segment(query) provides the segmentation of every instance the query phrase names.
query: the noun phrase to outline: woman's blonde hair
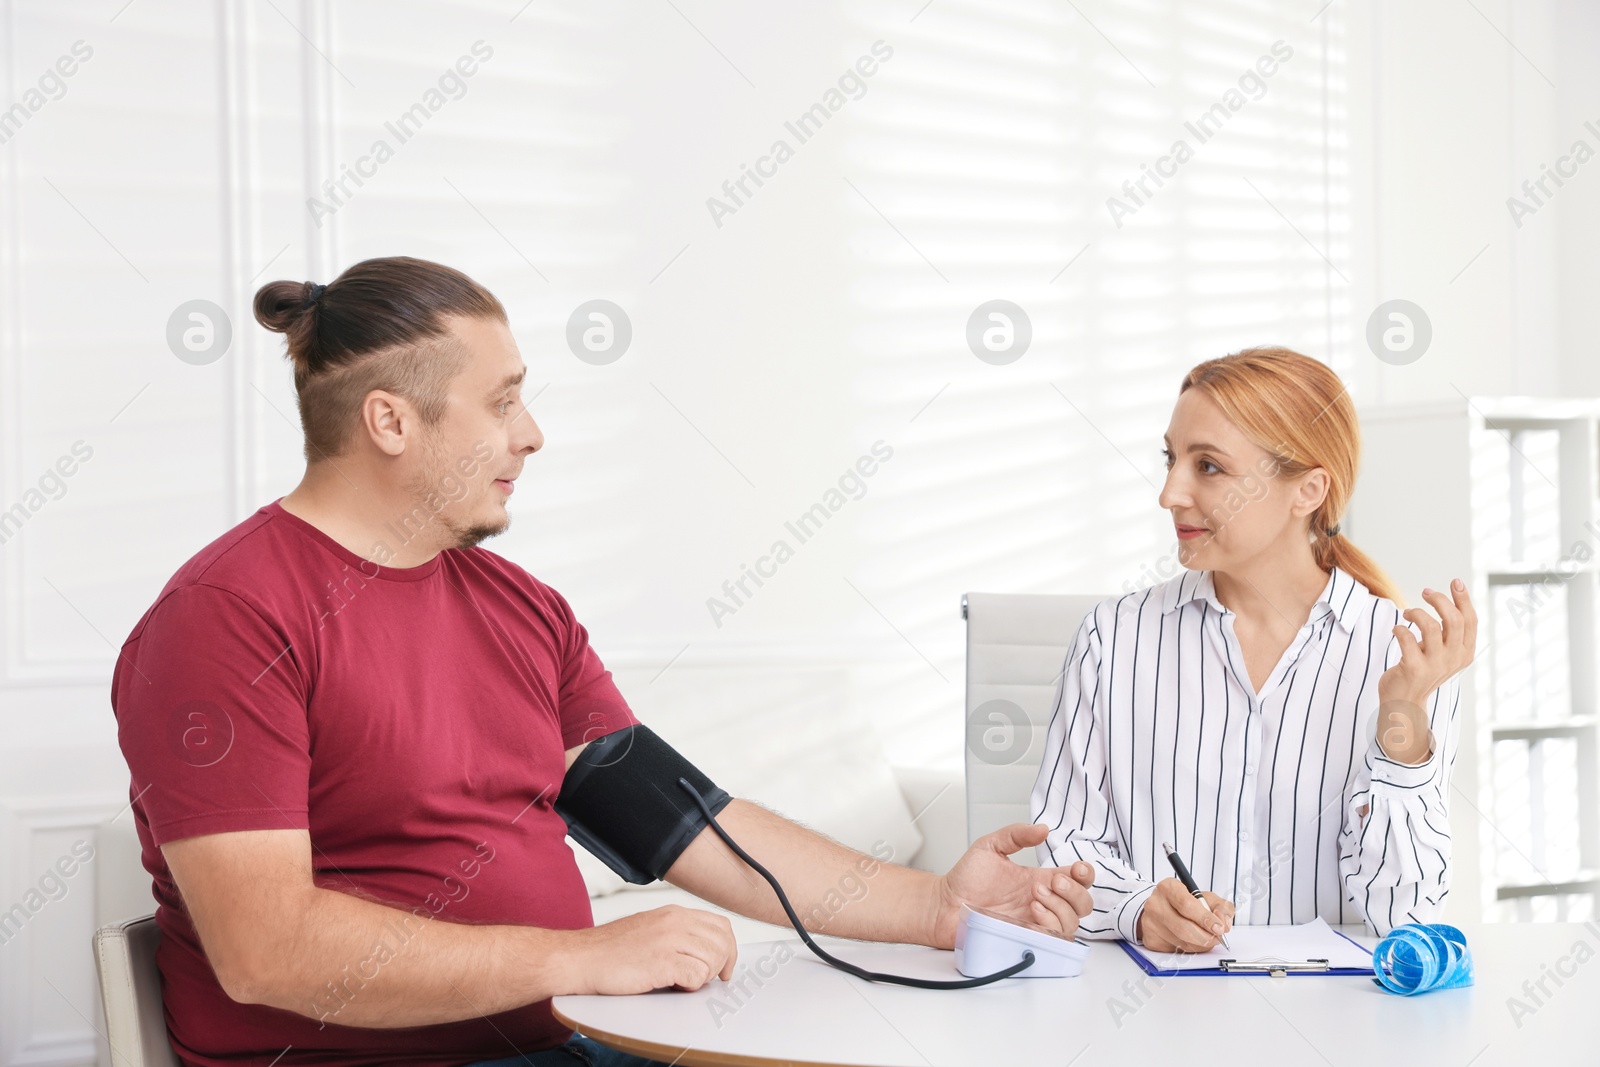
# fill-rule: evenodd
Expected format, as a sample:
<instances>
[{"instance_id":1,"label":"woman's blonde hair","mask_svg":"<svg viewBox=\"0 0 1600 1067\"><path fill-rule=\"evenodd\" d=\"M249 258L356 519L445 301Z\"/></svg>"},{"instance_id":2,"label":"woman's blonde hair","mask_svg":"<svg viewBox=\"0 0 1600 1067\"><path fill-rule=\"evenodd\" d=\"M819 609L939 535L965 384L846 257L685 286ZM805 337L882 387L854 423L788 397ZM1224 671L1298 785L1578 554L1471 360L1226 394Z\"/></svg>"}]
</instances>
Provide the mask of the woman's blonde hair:
<instances>
[{"instance_id":1,"label":"woman's blonde hair","mask_svg":"<svg viewBox=\"0 0 1600 1067\"><path fill-rule=\"evenodd\" d=\"M1323 503L1310 518L1310 533L1315 562L1325 571L1337 566L1377 595L1401 604L1400 594L1382 569L1337 529L1353 490L1360 454L1359 426L1353 404L1339 376L1319 361L1282 347L1257 347L1201 363L1184 376L1179 395L1192 388L1201 390L1256 444L1276 457L1278 473L1291 477L1322 467L1330 483Z\"/></svg>"}]
</instances>

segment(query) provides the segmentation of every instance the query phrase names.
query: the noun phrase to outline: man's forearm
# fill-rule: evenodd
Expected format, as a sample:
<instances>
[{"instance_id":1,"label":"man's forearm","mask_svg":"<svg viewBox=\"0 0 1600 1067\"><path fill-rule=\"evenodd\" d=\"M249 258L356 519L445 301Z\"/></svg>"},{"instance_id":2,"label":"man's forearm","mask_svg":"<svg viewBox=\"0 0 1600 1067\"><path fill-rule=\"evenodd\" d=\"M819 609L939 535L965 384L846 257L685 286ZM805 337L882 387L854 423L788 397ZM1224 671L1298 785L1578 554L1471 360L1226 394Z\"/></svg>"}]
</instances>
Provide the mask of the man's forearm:
<instances>
[{"instance_id":1,"label":"man's forearm","mask_svg":"<svg viewBox=\"0 0 1600 1067\"><path fill-rule=\"evenodd\" d=\"M850 849L747 800L735 799L717 817L718 822L743 849L775 875L807 930L851 938L930 944L938 897L937 876L885 861L893 858L887 847L870 855ZM755 919L786 926L790 923L770 885L732 852L711 827L705 827L667 872L666 880L720 906Z\"/></svg>"},{"instance_id":2,"label":"man's forearm","mask_svg":"<svg viewBox=\"0 0 1600 1067\"><path fill-rule=\"evenodd\" d=\"M475 926L424 917L335 891L312 888L280 913L281 930L264 939L261 961L231 995L339 1025L382 1028L437 1024L504 1011L571 991L572 932L513 926Z\"/></svg>"}]
</instances>

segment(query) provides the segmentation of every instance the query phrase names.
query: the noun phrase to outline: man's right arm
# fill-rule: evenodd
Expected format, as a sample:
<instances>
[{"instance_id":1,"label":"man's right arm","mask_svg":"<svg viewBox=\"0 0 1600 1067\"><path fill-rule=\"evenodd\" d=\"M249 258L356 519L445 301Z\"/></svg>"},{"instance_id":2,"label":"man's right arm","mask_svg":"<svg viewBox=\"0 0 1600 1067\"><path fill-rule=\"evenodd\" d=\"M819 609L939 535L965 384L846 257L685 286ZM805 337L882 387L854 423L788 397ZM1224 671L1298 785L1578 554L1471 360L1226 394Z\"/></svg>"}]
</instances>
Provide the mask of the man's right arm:
<instances>
[{"instance_id":1,"label":"man's right arm","mask_svg":"<svg viewBox=\"0 0 1600 1067\"><path fill-rule=\"evenodd\" d=\"M235 1001L268 1005L340 1025L375 1028L429 1025L494 1014L563 994L643 992L663 987L700 988L714 975L731 978L737 949L726 917L670 905L582 931L505 925L470 925L431 919L314 885L309 836L305 830L261 830L221 833L169 842L161 848L213 969L225 992ZM374 952L381 941L390 951Z\"/></svg>"}]
</instances>

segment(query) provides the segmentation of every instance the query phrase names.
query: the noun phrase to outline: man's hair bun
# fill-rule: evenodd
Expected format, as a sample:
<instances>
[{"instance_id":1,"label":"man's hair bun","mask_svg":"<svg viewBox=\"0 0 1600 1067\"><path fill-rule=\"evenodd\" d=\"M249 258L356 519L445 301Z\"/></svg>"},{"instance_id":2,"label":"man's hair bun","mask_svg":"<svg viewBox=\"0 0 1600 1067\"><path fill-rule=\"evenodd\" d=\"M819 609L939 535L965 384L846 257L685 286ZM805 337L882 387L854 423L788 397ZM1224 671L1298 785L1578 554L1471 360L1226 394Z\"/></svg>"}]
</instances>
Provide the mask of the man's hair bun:
<instances>
[{"instance_id":1,"label":"man's hair bun","mask_svg":"<svg viewBox=\"0 0 1600 1067\"><path fill-rule=\"evenodd\" d=\"M263 285L255 296L253 308L256 320L269 331L286 334L288 355L299 370L310 371L313 367L316 308L325 287L309 282L280 280Z\"/></svg>"}]
</instances>

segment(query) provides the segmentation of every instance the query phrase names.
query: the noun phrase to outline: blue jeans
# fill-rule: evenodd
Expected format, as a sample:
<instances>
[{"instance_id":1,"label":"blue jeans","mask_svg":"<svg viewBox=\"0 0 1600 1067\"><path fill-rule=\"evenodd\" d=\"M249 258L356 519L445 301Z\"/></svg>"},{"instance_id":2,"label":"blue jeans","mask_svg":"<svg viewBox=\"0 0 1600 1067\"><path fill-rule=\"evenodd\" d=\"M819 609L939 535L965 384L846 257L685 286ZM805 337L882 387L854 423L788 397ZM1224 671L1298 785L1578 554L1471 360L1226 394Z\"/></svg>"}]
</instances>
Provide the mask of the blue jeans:
<instances>
[{"instance_id":1,"label":"blue jeans","mask_svg":"<svg viewBox=\"0 0 1600 1067\"><path fill-rule=\"evenodd\" d=\"M611 1049L581 1035L575 1035L567 1044L553 1048L502 1059L478 1062L468 1067L666 1067L659 1062Z\"/></svg>"}]
</instances>

